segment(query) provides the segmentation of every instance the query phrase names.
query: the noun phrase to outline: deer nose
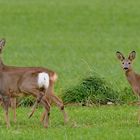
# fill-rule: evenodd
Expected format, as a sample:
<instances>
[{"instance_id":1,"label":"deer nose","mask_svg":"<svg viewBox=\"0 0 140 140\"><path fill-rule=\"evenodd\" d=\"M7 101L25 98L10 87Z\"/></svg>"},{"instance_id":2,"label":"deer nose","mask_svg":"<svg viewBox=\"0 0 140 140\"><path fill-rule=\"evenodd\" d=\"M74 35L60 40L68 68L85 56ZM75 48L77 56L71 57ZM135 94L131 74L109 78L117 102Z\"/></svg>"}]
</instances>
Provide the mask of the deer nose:
<instances>
[{"instance_id":1,"label":"deer nose","mask_svg":"<svg viewBox=\"0 0 140 140\"><path fill-rule=\"evenodd\" d=\"M128 70L128 67L124 67L125 70Z\"/></svg>"}]
</instances>

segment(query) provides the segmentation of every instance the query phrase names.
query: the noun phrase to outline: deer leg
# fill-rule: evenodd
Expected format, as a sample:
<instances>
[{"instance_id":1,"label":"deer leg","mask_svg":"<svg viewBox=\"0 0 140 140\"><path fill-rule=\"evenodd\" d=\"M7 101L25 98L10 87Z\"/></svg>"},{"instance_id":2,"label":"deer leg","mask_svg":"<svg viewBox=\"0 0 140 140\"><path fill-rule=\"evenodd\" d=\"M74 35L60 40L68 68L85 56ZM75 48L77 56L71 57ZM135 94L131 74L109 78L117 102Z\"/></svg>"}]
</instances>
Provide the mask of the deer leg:
<instances>
[{"instance_id":1,"label":"deer leg","mask_svg":"<svg viewBox=\"0 0 140 140\"><path fill-rule=\"evenodd\" d=\"M54 103L56 103L56 104L60 109L64 117L64 123L66 124L68 121L68 117L66 111L65 111L63 102L55 95L53 94L51 94L51 98Z\"/></svg>"},{"instance_id":2,"label":"deer leg","mask_svg":"<svg viewBox=\"0 0 140 140\"><path fill-rule=\"evenodd\" d=\"M40 120L40 122L44 123L43 122L45 118L45 116L47 113L45 109L44 111L41 115ZM46 96L46 101L49 102L50 106L51 105L51 101L49 97L50 96Z\"/></svg>"},{"instance_id":3,"label":"deer leg","mask_svg":"<svg viewBox=\"0 0 140 140\"><path fill-rule=\"evenodd\" d=\"M50 97L53 102L59 107L64 117L64 123L66 124L68 121L68 117L66 111L65 111L63 102L55 95L53 94L51 94ZM40 120L42 123L45 118L46 112L46 111L44 111L41 116ZM46 100L47 100L47 99L46 98Z\"/></svg>"},{"instance_id":4,"label":"deer leg","mask_svg":"<svg viewBox=\"0 0 140 140\"><path fill-rule=\"evenodd\" d=\"M9 113L9 109L8 111L9 107L10 99L8 97L4 97L3 102L3 106L5 113L5 119L7 127L8 129L10 126Z\"/></svg>"},{"instance_id":5,"label":"deer leg","mask_svg":"<svg viewBox=\"0 0 140 140\"><path fill-rule=\"evenodd\" d=\"M32 96L37 97L38 101L36 101L37 103L36 102L34 106L33 107L32 112L31 110L31 114L32 116L34 112L38 103L39 102L40 102L41 99L41 102L45 108L47 113L44 123L44 127L48 127L48 123L50 110L50 105L46 100L46 96L45 98L44 93L39 91L40 90L34 89L27 89L26 87L26 89L23 87L22 87L20 88L21 92L26 93L31 93L31 95L34 95Z\"/></svg>"},{"instance_id":6,"label":"deer leg","mask_svg":"<svg viewBox=\"0 0 140 140\"><path fill-rule=\"evenodd\" d=\"M45 118L46 113L46 109L41 115L40 120L40 122L43 122Z\"/></svg>"},{"instance_id":7,"label":"deer leg","mask_svg":"<svg viewBox=\"0 0 140 140\"><path fill-rule=\"evenodd\" d=\"M49 105L49 109L47 104L46 97L44 95L41 101L42 105L43 104L45 108L45 114L44 123L44 127L47 128L49 123L50 110L50 106Z\"/></svg>"},{"instance_id":8,"label":"deer leg","mask_svg":"<svg viewBox=\"0 0 140 140\"><path fill-rule=\"evenodd\" d=\"M138 111L138 124L140 124L140 108ZM140 104L140 96L138 96L138 101Z\"/></svg>"},{"instance_id":9,"label":"deer leg","mask_svg":"<svg viewBox=\"0 0 140 140\"><path fill-rule=\"evenodd\" d=\"M29 114L29 118L31 118L31 117L34 113L37 106L40 102L44 104L44 101L41 102L41 101L43 97L44 96L46 96L41 94L42 95L38 96L32 108L30 113ZM47 104L46 108L47 108L48 111L50 107L50 102L49 104L48 100L45 100L45 104ZM46 111L44 111L44 114L43 112L41 119L42 117L41 122L44 120L46 113Z\"/></svg>"},{"instance_id":10,"label":"deer leg","mask_svg":"<svg viewBox=\"0 0 140 140\"><path fill-rule=\"evenodd\" d=\"M27 88L23 85L25 84L19 86L22 86L20 87L20 91L26 94L27 93L29 93L38 99L36 100L34 105L33 106L31 112L29 114L29 118L33 115L38 104L42 99L43 95L44 97L44 92L40 92L40 91L36 89L35 90L33 86L33 88L28 87L30 88ZM46 103L46 107L49 111L50 108L50 105L46 100L45 105Z\"/></svg>"},{"instance_id":11,"label":"deer leg","mask_svg":"<svg viewBox=\"0 0 140 140\"><path fill-rule=\"evenodd\" d=\"M37 98L32 108L30 113L29 114L29 118L33 115L37 106L41 101L42 97L44 96L43 93L40 93ZM48 105L48 102L47 103Z\"/></svg>"},{"instance_id":12,"label":"deer leg","mask_svg":"<svg viewBox=\"0 0 140 140\"><path fill-rule=\"evenodd\" d=\"M12 98L10 99L11 103L11 106L13 110L14 118L14 120L15 124L17 120L16 117L16 98Z\"/></svg>"},{"instance_id":13,"label":"deer leg","mask_svg":"<svg viewBox=\"0 0 140 140\"><path fill-rule=\"evenodd\" d=\"M66 113L64 109L64 105L62 101L55 95L53 89L54 91L54 86L53 88L54 84L51 82L50 81L50 85L47 92L47 97L50 97L47 99L46 97L46 100L50 100L50 102L53 101L60 109L64 117L64 123L67 123L68 121L67 113ZM42 123L45 117L46 112L44 111L41 116L40 122L41 121Z\"/></svg>"}]
</instances>

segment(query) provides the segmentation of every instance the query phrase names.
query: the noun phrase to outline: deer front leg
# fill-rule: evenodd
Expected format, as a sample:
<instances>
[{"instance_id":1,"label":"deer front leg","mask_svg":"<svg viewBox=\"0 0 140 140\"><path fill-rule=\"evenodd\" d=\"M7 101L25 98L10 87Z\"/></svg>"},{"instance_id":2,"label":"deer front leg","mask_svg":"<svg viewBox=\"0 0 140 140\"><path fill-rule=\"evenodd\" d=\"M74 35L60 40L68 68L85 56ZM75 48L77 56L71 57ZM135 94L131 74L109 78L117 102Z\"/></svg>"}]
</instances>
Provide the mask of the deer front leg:
<instances>
[{"instance_id":1,"label":"deer front leg","mask_svg":"<svg viewBox=\"0 0 140 140\"><path fill-rule=\"evenodd\" d=\"M9 113L9 109L8 111L9 107L10 100L8 96L7 98L6 95L3 99L3 106L5 113L5 119L7 127L8 129L10 126Z\"/></svg>"},{"instance_id":2,"label":"deer front leg","mask_svg":"<svg viewBox=\"0 0 140 140\"><path fill-rule=\"evenodd\" d=\"M13 109L14 119L15 124L17 120L16 117L16 98L11 98L10 100L12 109Z\"/></svg>"}]
</instances>

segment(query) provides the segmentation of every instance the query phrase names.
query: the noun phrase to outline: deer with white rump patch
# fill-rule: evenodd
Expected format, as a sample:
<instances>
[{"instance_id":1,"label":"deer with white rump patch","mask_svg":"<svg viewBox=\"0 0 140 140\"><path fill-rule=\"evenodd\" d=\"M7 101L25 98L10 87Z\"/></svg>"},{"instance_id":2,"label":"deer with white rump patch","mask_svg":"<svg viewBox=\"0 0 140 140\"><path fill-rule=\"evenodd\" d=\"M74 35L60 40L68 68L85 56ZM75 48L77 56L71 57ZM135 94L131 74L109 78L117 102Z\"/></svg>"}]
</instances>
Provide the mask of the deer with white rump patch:
<instances>
[{"instance_id":1,"label":"deer with white rump patch","mask_svg":"<svg viewBox=\"0 0 140 140\"><path fill-rule=\"evenodd\" d=\"M22 93L26 95L31 95L37 98L37 101L35 102L39 102L41 101L45 108L47 113L49 113L46 115L46 119L44 122L44 126L47 127L48 125L48 119L50 110L50 106L45 97L46 89L47 91L46 87L48 88L46 84L46 81L50 80L46 78L49 78L44 75L43 79L41 77L40 79L40 74L42 73L38 72L38 73L33 71L27 72L26 73L21 71L20 72L15 71L11 71L7 72L2 70L0 70L0 93L1 101L3 102L3 106L5 111L5 117L7 125L7 127L10 127L9 115L8 111L10 100L10 98L14 98L19 96L20 93ZM42 82L42 85L38 84L41 82ZM42 80L45 79L47 79L44 81ZM40 80L42 81L39 81Z\"/></svg>"},{"instance_id":2,"label":"deer with white rump patch","mask_svg":"<svg viewBox=\"0 0 140 140\"><path fill-rule=\"evenodd\" d=\"M136 93L137 96L140 97L140 74L137 74L132 68L132 62L135 58L136 57L136 53L137 52L133 51L129 54L128 58L125 58L123 54L117 51L116 54L118 59L121 61L122 67L125 72L126 77L128 81L131 86L134 93ZM140 121L140 117L139 115L138 122Z\"/></svg>"},{"instance_id":3,"label":"deer with white rump patch","mask_svg":"<svg viewBox=\"0 0 140 140\"><path fill-rule=\"evenodd\" d=\"M50 102L52 101L57 104L57 106L61 109L64 116L64 120L66 123L67 119L67 116L65 110L64 112L64 107L63 103L58 97L54 95L54 90L53 92L54 86L54 82L56 81L57 77L56 73L45 68L37 67L20 67L10 66L4 65L2 59L0 59L0 65L1 75L6 75L5 77L11 73L11 75L13 75L9 81L16 83L14 86L16 87L17 85L18 89L15 90L12 86L10 89L10 94L12 101L13 103L14 101L14 119L16 116L16 110L15 112L16 107L15 100L16 102L15 97L19 95L19 93L29 94L29 93L37 97L37 100L33 107L33 109L30 115L31 116L34 112L37 105L40 100L44 105L46 110L43 114L41 118L42 122L44 120L45 116L49 111L50 107L48 101ZM5 40L3 39L1 40L0 41L0 53L2 53L2 50L5 44ZM47 127L49 122L45 121L44 124L45 127ZM20 81L15 81L13 78L17 76L19 80ZM44 92L47 92L47 95L45 96L44 97ZM38 92L42 92L39 94L38 96ZM9 96L7 96L8 98L9 100ZM46 117L47 118L48 118L47 114ZM7 92L6 89L5 91ZM7 84L6 85L7 87Z\"/></svg>"}]
</instances>

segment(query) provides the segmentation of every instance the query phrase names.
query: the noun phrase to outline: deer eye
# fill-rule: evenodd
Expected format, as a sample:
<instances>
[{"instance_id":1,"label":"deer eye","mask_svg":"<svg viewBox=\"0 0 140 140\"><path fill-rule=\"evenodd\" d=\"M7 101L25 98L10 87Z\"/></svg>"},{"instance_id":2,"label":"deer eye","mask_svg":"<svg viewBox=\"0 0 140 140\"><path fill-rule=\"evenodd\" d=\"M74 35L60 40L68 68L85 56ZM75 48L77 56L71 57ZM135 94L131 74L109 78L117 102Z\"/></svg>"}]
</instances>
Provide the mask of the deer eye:
<instances>
[{"instance_id":1,"label":"deer eye","mask_svg":"<svg viewBox=\"0 0 140 140\"><path fill-rule=\"evenodd\" d=\"M124 64L124 63L125 62L121 63Z\"/></svg>"},{"instance_id":2,"label":"deer eye","mask_svg":"<svg viewBox=\"0 0 140 140\"><path fill-rule=\"evenodd\" d=\"M127 64L132 64L130 62Z\"/></svg>"}]
</instances>

